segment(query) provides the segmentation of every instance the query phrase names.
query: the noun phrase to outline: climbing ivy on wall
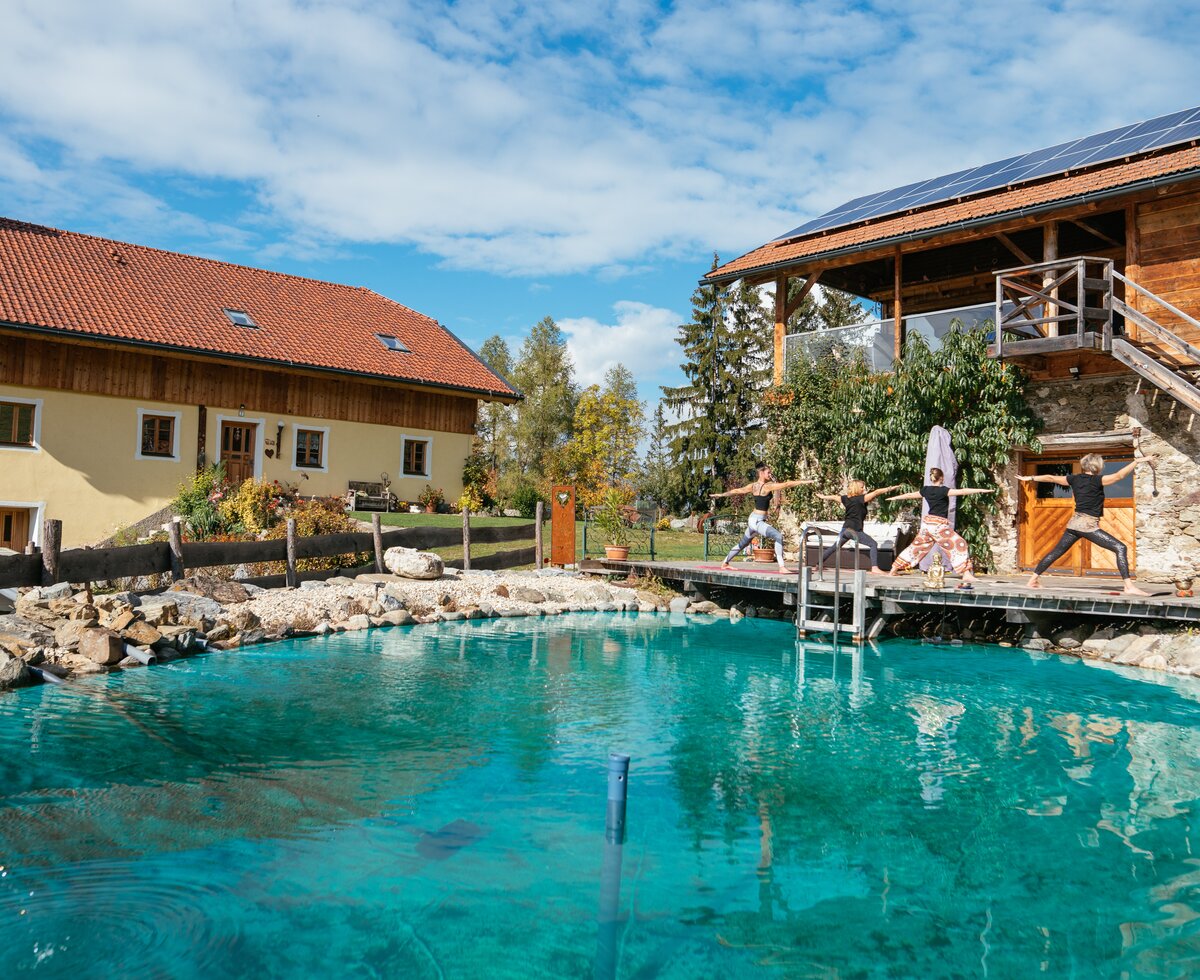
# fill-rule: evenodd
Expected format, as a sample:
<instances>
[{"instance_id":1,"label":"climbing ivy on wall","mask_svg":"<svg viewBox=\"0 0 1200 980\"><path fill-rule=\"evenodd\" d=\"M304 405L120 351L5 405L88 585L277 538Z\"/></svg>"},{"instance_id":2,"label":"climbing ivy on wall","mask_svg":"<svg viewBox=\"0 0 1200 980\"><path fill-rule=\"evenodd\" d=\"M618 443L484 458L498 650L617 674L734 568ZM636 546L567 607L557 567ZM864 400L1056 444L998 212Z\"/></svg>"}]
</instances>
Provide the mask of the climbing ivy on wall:
<instances>
[{"instance_id":1,"label":"climbing ivy on wall","mask_svg":"<svg viewBox=\"0 0 1200 980\"><path fill-rule=\"evenodd\" d=\"M816 500L813 492L840 493L845 479L860 478L871 488L900 483L907 492L921 486L929 430L936 424L948 429L959 464L958 486L990 487L1016 447L1040 448L1035 440L1042 423L1025 401L1026 377L1019 369L988 357L987 325L973 331L953 330L934 351L919 335L910 338L892 373L872 375L860 357L836 352L815 362L798 358L782 384L771 390L766 399L767 428L773 435L768 457L778 478L805 476L817 479L816 487L791 490L791 503L803 514L834 518L841 510ZM978 568L990 567L987 527L1000 506L997 495L978 495L959 502L957 528L969 542ZM880 500L880 511L886 520L914 501L888 504Z\"/></svg>"}]
</instances>

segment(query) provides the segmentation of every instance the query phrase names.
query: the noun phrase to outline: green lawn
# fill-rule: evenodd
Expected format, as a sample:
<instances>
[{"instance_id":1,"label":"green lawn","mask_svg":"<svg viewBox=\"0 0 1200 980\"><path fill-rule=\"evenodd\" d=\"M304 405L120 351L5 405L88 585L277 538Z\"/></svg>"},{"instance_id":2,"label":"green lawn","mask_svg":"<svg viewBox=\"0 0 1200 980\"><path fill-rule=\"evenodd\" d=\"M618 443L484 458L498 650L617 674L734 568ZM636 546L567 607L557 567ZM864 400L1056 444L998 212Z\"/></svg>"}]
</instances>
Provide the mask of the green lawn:
<instances>
[{"instance_id":1,"label":"green lawn","mask_svg":"<svg viewBox=\"0 0 1200 980\"><path fill-rule=\"evenodd\" d=\"M704 534L688 531L655 531L655 559L666 561L701 560L704 556ZM387 526L406 527L424 526L461 527L461 516L452 514L426 514L394 513L380 515L382 523ZM533 523L529 519L476 516L472 518L472 527L498 526ZM631 542L631 557L649 558L649 538L647 530L637 529ZM521 541L500 543L472 545L472 554L481 556L525 546ZM588 557L602 557L604 540L599 530L592 526L588 528ZM710 542L709 560L719 561L734 539L713 536ZM462 555L461 547L433 549L448 562L460 560ZM583 521L576 521L576 558L583 558ZM547 520L543 533L547 560L549 556L551 528ZM371 521L372 512L356 512L352 515L367 522Z\"/></svg>"}]
</instances>

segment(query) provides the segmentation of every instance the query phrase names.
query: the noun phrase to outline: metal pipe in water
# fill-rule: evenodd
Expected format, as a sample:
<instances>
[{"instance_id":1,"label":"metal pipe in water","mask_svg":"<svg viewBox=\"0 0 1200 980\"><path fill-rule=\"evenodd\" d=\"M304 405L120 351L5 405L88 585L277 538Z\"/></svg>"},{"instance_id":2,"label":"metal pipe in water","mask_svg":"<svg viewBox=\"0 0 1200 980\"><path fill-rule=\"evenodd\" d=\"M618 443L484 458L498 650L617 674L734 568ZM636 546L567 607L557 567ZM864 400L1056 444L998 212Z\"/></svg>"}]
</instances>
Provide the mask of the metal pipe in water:
<instances>
[{"instance_id":1,"label":"metal pipe in water","mask_svg":"<svg viewBox=\"0 0 1200 980\"><path fill-rule=\"evenodd\" d=\"M611 752L608 762L608 788L605 837L608 842L623 844L625 839L626 806L628 773L630 756Z\"/></svg>"}]
</instances>

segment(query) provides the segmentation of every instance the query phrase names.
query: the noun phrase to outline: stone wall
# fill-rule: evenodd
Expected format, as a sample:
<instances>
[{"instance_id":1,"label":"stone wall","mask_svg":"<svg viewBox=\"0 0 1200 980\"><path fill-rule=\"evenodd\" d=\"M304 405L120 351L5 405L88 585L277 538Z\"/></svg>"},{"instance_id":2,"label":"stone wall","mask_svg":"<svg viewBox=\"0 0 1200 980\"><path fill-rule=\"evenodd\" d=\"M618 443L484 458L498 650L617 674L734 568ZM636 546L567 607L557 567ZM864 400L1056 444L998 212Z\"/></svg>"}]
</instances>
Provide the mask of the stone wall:
<instances>
[{"instance_id":1,"label":"stone wall","mask_svg":"<svg viewBox=\"0 0 1200 980\"><path fill-rule=\"evenodd\" d=\"M1129 373L1120 377L1034 383L1028 393L1031 406L1045 421L1043 435L1117 430L1142 425L1142 450L1158 458L1158 498L1153 496L1149 468L1139 468L1135 482L1137 521L1137 576L1148 581L1168 581L1182 572L1200 572L1200 419L1161 390ZM1016 538L1016 461L1002 476L1001 512L994 523L991 544L1000 571L1014 571L1017 563Z\"/></svg>"}]
</instances>

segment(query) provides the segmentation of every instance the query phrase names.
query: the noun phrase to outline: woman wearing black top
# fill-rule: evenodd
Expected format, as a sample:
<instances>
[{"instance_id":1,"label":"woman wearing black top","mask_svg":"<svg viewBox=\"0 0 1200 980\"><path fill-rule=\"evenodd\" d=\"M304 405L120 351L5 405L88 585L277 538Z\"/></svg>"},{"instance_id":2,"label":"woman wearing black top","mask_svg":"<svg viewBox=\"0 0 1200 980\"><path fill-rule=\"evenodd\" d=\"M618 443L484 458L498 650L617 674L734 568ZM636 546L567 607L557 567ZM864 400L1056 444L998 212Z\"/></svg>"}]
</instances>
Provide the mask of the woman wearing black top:
<instances>
[{"instance_id":1,"label":"woman wearing black top","mask_svg":"<svg viewBox=\"0 0 1200 980\"><path fill-rule=\"evenodd\" d=\"M880 574L881 570L878 566L878 543L869 535L864 532L863 527L867 512L867 504L883 494L899 488L899 484L867 492L863 480L850 480L847 485L847 493L840 496L817 494L818 499L842 504L844 508L843 525L835 542L821 556L821 565L827 561L849 540L866 545L869 551L872 573Z\"/></svg>"},{"instance_id":2,"label":"woman wearing black top","mask_svg":"<svg viewBox=\"0 0 1200 980\"><path fill-rule=\"evenodd\" d=\"M1019 476L1021 482L1050 483L1070 488L1075 500L1074 513L1057 545L1037 563L1035 570L1027 584L1029 588L1041 588L1040 576L1081 538L1115 553L1118 571L1124 582L1124 593L1134 595L1149 595L1135 585L1128 568L1126 545L1107 532L1100 529L1105 497L1104 488L1118 482L1131 473L1139 462L1151 462L1149 457L1139 457L1114 473L1103 476L1104 460L1099 454L1088 454L1080 460L1081 473L1064 476L1051 475Z\"/></svg>"},{"instance_id":3,"label":"woman wearing black top","mask_svg":"<svg viewBox=\"0 0 1200 980\"><path fill-rule=\"evenodd\" d=\"M768 524L766 520L771 503L772 494L777 490L816 482L811 480L774 481L769 465L760 463L756 467L758 479L753 483L718 494L713 494L713 499L748 494L752 495L755 509L750 516L747 529L738 545L731 550L721 565L722 569L730 569L733 558L747 547L756 536L773 541L775 554L780 572L786 572L783 550L783 536L777 529Z\"/></svg>"},{"instance_id":4,"label":"woman wearing black top","mask_svg":"<svg viewBox=\"0 0 1200 980\"><path fill-rule=\"evenodd\" d=\"M950 497L991 493L996 491L989 489L961 488L952 490L943 486L944 474L940 468L930 467L929 482L918 491L886 498L890 500L923 499L929 504L929 512L923 517L917 537L895 560L889 574L894 576L916 565L936 546L940 546L948 556L954 572L962 575L963 581L959 589L971 589L976 580L972 570L972 564L967 543L951 526L948 518Z\"/></svg>"}]
</instances>

